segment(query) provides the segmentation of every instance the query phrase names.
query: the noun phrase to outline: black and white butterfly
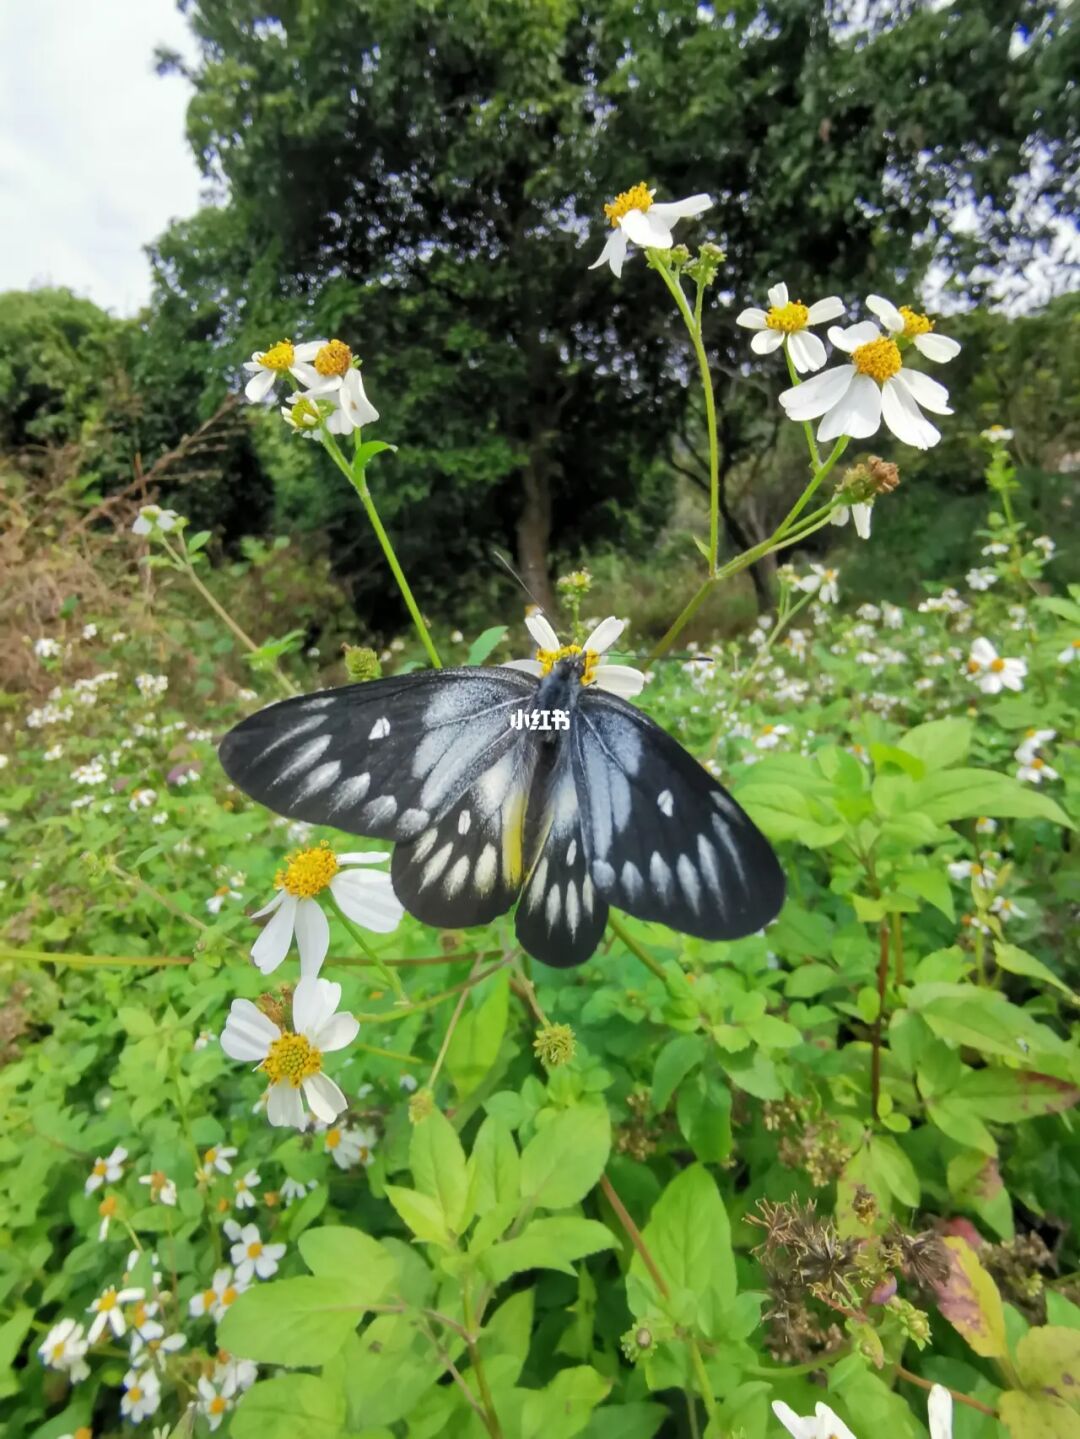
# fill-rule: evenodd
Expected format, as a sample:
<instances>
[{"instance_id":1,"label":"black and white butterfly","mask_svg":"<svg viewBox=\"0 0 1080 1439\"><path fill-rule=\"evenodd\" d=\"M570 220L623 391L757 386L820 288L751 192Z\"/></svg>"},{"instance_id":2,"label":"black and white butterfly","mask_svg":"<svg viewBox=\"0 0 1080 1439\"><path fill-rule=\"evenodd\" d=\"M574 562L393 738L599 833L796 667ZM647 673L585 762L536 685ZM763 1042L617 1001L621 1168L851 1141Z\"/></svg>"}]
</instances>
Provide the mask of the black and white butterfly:
<instances>
[{"instance_id":1,"label":"black and white butterfly","mask_svg":"<svg viewBox=\"0 0 1080 1439\"><path fill-rule=\"evenodd\" d=\"M528 619L538 657L509 665L416 672L289 699L261 710L234 728L220 744L221 761L231 780L248 795L281 815L395 843L390 874L398 897L411 915L435 927L456 928L487 923L516 905L516 935L524 950L546 964L565 968L587 961L603 935L609 906L708 940L736 939L761 928L779 912L784 896L784 876L768 842L719 783L664 730L623 696L639 691L644 677L630 667L600 663L623 626L606 619L581 647L563 646L542 615ZM559 727L531 727L556 711L563 717Z\"/></svg>"}]
</instances>

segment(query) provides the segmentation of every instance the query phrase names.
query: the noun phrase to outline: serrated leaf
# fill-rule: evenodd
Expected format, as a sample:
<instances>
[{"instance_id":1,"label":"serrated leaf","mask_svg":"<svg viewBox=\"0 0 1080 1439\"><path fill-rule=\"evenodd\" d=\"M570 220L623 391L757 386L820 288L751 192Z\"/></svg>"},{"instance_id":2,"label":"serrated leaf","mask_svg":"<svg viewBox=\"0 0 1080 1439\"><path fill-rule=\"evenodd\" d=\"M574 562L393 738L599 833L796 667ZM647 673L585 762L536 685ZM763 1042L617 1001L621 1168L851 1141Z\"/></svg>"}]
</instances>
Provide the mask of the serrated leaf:
<instances>
[{"instance_id":1,"label":"serrated leaf","mask_svg":"<svg viewBox=\"0 0 1080 1439\"><path fill-rule=\"evenodd\" d=\"M610 1122L607 1110L599 1105L579 1105L572 1109L556 1112L539 1129L521 1155L521 1196L537 1205L552 1209L560 1209L578 1203L598 1182L606 1164L610 1148Z\"/></svg>"}]
</instances>

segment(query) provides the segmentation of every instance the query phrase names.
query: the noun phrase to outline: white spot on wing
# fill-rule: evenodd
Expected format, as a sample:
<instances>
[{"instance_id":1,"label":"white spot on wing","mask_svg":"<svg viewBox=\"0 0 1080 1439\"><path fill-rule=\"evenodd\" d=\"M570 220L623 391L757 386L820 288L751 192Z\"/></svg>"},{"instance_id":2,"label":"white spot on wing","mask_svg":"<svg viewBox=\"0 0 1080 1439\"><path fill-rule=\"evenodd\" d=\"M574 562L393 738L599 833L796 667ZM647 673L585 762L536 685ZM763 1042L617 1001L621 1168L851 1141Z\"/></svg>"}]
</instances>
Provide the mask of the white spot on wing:
<instances>
[{"instance_id":1,"label":"white spot on wing","mask_svg":"<svg viewBox=\"0 0 1080 1439\"><path fill-rule=\"evenodd\" d=\"M717 896L718 900L722 900L722 886L717 861L717 855L712 845L705 835L699 833L698 840L698 852L700 868L707 884Z\"/></svg>"},{"instance_id":2,"label":"white spot on wing","mask_svg":"<svg viewBox=\"0 0 1080 1439\"><path fill-rule=\"evenodd\" d=\"M328 734L307 742L299 748L271 782L271 786L275 786L312 765L324 752L330 744L332 737Z\"/></svg>"},{"instance_id":3,"label":"white spot on wing","mask_svg":"<svg viewBox=\"0 0 1080 1439\"><path fill-rule=\"evenodd\" d=\"M461 811L458 819L457 830L459 835L464 836L468 833L471 825L471 812L466 809Z\"/></svg>"},{"instance_id":4,"label":"white spot on wing","mask_svg":"<svg viewBox=\"0 0 1080 1439\"><path fill-rule=\"evenodd\" d=\"M374 740L379 740L385 738L390 732L390 724L387 717L383 716L377 719L369 734L369 739Z\"/></svg>"},{"instance_id":5,"label":"white spot on wing","mask_svg":"<svg viewBox=\"0 0 1080 1439\"><path fill-rule=\"evenodd\" d=\"M666 789L658 795L657 802L659 808L664 815L670 818L674 812L674 799L671 791Z\"/></svg>"},{"instance_id":6,"label":"white spot on wing","mask_svg":"<svg viewBox=\"0 0 1080 1439\"><path fill-rule=\"evenodd\" d=\"M566 855L566 863L568 867L572 867L575 862L577 854L577 843L576 839L572 839L568 847Z\"/></svg>"},{"instance_id":7,"label":"white spot on wing","mask_svg":"<svg viewBox=\"0 0 1080 1439\"><path fill-rule=\"evenodd\" d=\"M393 796L386 795L375 798L367 805L363 813L363 821L368 824L382 824L393 819L397 811L397 802Z\"/></svg>"},{"instance_id":8,"label":"white spot on wing","mask_svg":"<svg viewBox=\"0 0 1080 1439\"><path fill-rule=\"evenodd\" d=\"M549 929L554 929L558 919L561 903L560 899L559 886L555 883L548 893L545 908L545 914Z\"/></svg>"},{"instance_id":9,"label":"white spot on wing","mask_svg":"<svg viewBox=\"0 0 1080 1439\"><path fill-rule=\"evenodd\" d=\"M366 772L357 776L353 776L344 780L335 792L327 811L333 813L341 809L350 807L364 798L370 786L370 775Z\"/></svg>"},{"instance_id":10,"label":"white spot on wing","mask_svg":"<svg viewBox=\"0 0 1080 1439\"><path fill-rule=\"evenodd\" d=\"M659 852L653 851L650 861L650 878L655 888L659 891L661 898L667 901L670 895L672 878L670 869Z\"/></svg>"},{"instance_id":11,"label":"white spot on wing","mask_svg":"<svg viewBox=\"0 0 1080 1439\"><path fill-rule=\"evenodd\" d=\"M429 822L430 818L428 811L416 808L409 808L402 812L399 818L397 826L397 834L400 839L410 839L424 829Z\"/></svg>"},{"instance_id":12,"label":"white spot on wing","mask_svg":"<svg viewBox=\"0 0 1080 1439\"><path fill-rule=\"evenodd\" d=\"M579 904L576 887L572 880L567 883L565 905L567 922L571 937L575 937L580 915Z\"/></svg>"},{"instance_id":13,"label":"white spot on wing","mask_svg":"<svg viewBox=\"0 0 1080 1439\"><path fill-rule=\"evenodd\" d=\"M495 847L489 843L484 848L477 862L474 879L474 883L478 892L483 895L489 893L494 886L497 870L497 862L498 856Z\"/></svg>"},{"instance_id":14,"label":"white spot on wing","mask_svg":"<svg viewBox=\"0 0 1080 1439\"><path fill-rule=\"evenodd\" d=\"M713 827L721 847L729 860L741 885L746 889L746 874L741 854L729 828L718 815L713 817Z\"/></svg>"},{"instance_id":15,"label":"white spot on wing","mask_svg":"<svg viewBox=\"0 0 1080 1439\"><path fill-rule=\"evenodd\" d=\"M612 815L615 827L618 832L624 830L630 818L632 804L630 787L625 775L619 770L612 770L609 775L609 783Z\"/></svg>"},{"instance_id":16,"label":"white spot on wing","mask_svg":"<svg viewBox=\"0 0 1080 1439\"><path fill-rule=\"evenodd\" d=\"M483 813L490 815L501 807L513 783L515 772L515 758L512 752L508 752L494 765L480 776L475 786L480 802L480 807Z\"/></svg>"},{"instance_id":17,"label":"white spot on wing","mask_svg":"<svg viewBox=\"0 0 1080 1439\"><path fill-rule=\"evenodd\" d=\"M462 889L468 876L470 863L468 855L463 855L455 863L447 874L444 886L447 896L452 898Z\"/></svg>"},{"instance_id":18,"label":"white spot on wing","mask_svg":"<svg viewBox=\"0 0 1080 1439\"><path fill-rule=\"evenodd\" d=\"M308 775L294 795L294 800L298 801L303 800L327 788L339 776L342 766L341 761L330 761L319 766Z\"/></svg>"},{"instance_id":19,"label":"white spot on wing","mask_svg":"<svg viewBox=\"0 0 1080 1439\"><path fill-rule=\"evenodd\" d=\"M302 735L320 727L324 722L326 717L322 715L316 715L303 718L292 724L263 748L259 758L263 758L281 746Z\"/></svg>"},{"instance_id":20,"label":"white spot on wing","mask_svg":"<svg viewBox=\"0 0 1080 1439\"><path fill-rule=\"evenodd\" d=\"M305 710L325 709L334 704L336 697L332 694L325 694L305 698L302 705Z\"/></svg>"},{"instance_id":21,"label":"white spot on wing","mask_svg":"<svg viewBox=\"0 0 1080 1439\"><path fill-rule=\"evenodd\" d=\"M687 855L683 854L678 857L676 868L680 884L691 908L697 913L700 909L701 893L700 881L692 862Z\"/></svg>"},{"instance_id":22,"label":"white spot on wing","mask_svg":"<svg viewBox=\"0 0 1080 1439\"><path fill-rule=\"evenodd\" d=\"M536 909L542 901L548 866L547 858L545 856L540 862L534 873L529 885L528 900L528 907L530 911Z\"/></svg>"},{"instance_id":23,"label":"white spot on wing","mask_svg":"<svg viewBox=\"0 0 1080 1439\"><path fill-rule=\"evenodd\" d=\"M415 861L422 861L432 849L438 837L438 827L432 827L420 836L413 849L412 856Z\"/></svg>"},{"instance_id":24,"label":"white spot on wing","mask_svg":"<svg viewBox=\"0 0 1080 1439\"><path fill-rule=\"evenodd\" d=\"M628 861L623 864L621 875L622 886L630 900L634 900L644 887L640 872L632 862Z\"/></svg>"},{"instance_id":25,"label":"white spot on wing","mask_svg":"<svg viewBox=\"0 0 1080 1439\"><path fill-rule=\"evenodd\" d=\"M582 900L585 911L589 917L592 917L594 910L594 888L591 880L587 874L582 882Z\"/></svg>"},{"instance_id":26,"label":"white spot on wing","mask_svg":"<svg viewBox=\"0 0 1080 1439\"><path fill-rule=\"evenodd\" d=\"M420 881L421 887L425 887L437 880L449 861L453 850L453 843L448 841L432 858L425 866Z\"/></svg>"},{"instance_id":27,"label":"white spot on wing","mask_svg":"<svg viewBox=\"0 0 1080 1439\"><path fill-rule=\"evenodd\" d=\"M603 860L595 860L592 867L592 876L596 885L602 892L611 888L615 881L615 872L611 865Z\"/></svg>"}]
</instances>

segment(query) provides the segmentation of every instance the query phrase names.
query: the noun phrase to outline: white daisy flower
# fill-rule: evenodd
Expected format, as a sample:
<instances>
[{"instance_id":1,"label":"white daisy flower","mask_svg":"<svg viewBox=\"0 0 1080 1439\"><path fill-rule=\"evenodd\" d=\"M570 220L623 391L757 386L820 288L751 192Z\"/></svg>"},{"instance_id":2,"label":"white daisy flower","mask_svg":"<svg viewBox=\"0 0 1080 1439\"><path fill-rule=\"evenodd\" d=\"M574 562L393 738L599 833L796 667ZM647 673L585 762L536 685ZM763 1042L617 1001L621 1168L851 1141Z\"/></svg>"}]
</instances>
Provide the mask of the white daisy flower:
<instances>
[{"instance_id":1,"label":"white daisy flower","mask_svg":"<svg viewBox=\"0 0 1080 1439\"><path fill-rule=\"evenodd\" d=\"M991 904L991 909L1003 923L1012 918L1026 918L1027 912L1021 909L1014 900L1004 896L996 896Z\"/></svg>"},{"instance_id":2,"label":"white daisy flower","mask_svg":"<svg viewBox=\"0 0 1080 1439\"><path fill-rule=\"evenodd\" d=\"M793 1439L857 1439L854 1434L829 1406L821 1402L817 1403L814 1416L799 1417L784 1401L773 1401L771 1406L775 1415Z\"/></svg>"},{"instance_id":3,"label":"white daisy flower","mask_svg":"<svg viewBox=\"0 0 1080 1439\"><path fill-rule=\"evenodd\" d=\"M98 1157L95 1161L90 1175L85 1181L84 1192L89 1195L105 1183L114 1183L122 1179L124 1162L127 1158L128 1152L123 1146L118 1146L105 1158Z\"/></svg>"},{"instance_id":4,"label":"white daisy flower","mask_svg":"<svg viewBox=\"0 0 1080 1439\"><path fill-rule=\"evenodd\" d=\"M878 295L869 295L866 300L867 308L876 315L890 335L910 341L925 358L938 363L950 362L961 350L959 342L934 332L934 323L924 314L919 313L907 306L896 307L892 302Z\"/></svg>"},{"instance_id":5,"label":"white daisy flower","mask_svg":"<svg viewBox=\"0 0 1080 1439\"><path fill-rule=\"evenodd\" d=\"M159 1376L151 1369L131 1369L124 1376L123 1383L125 1391L120 1401L120 1413L134 1423L138 1423L158 1410L161 1396Z\"/></svg>"},{"instance_id":6,"label":"white daisy flower","mask_svg":"<svg viewBox=\"0 0 1080 1439\"><path fill-rule=\"evenodd\" d=\"M870 539L873 504L861 502L850 506L844 505L838 507L832 511L829 517L831 524L838 526L845 526L849 518L853 519L855 531L859 538L866 540Z\"/></svg>"},{"instance_id":7,"label":"white daisy flower","mask_svg":"<svg viewBox=\"0 0 1080 1439\"><path fill-rule=\"evenodd\" d=\"M826 362L826 350L820 338L809 331L808 327L837 319L845 312L845 306L838 296L830 296L807 306L800 301L791 302L786 284L780 283L768 289L769 311L751 307L743 310L736 318L736 324L756 332L751 341L751 350L760 355L770 354L783 345L799 373L820 369Z\"/></svg>"},{"instance_id":8,"label":"white daisy flower","mask_svg":"<svg viewBox=\"0 0 1080 1439\"><path fill-rule=\"evenodd\" d=\"M808 574L797 582L796 588L807 593L816 593L819 600L825 603L837 603L839 598L838 583L838 570L816 563L812 563Z\"/></svg>"},{"instance_id":9,"label":"white daisy flower","mask_svg":"<svg viewBox=\"0 0 1080 1439\"><path fill-rule=\"evenodd\" d=\"M70 1318L65 1318L49 1329L37 1352L43 1364L48 1367L67 1372L72 1383L77 1383L89 1376L90 1370L85 1361L85 1355L89 1346L82 1324Z\"/></svg>"},{"instance_id":10,"label":"white daisy flower","mask_svg":"<svg viewBox=\"0 0 1080 1439\"><path fill-rule=\"evenodd\" d=\"M245 396L250 402L257 403L266 399L278 379L288 373L302 386L309 389L318 387L324 380L312 363L328 343L322 339L295 346L288 340L283 340L264 352L254 352L251 361L245 363L243 369L251 375L245 386Z\"/></svg>"},{"instance_id":11,"label":"white daisy flower","mask_svg":"<svg viewBox=\"0 0 1080 1439\"><path fill-rule=\"evenodd\" d=\"M1054 740L1057 736L1057 731L1051 728L1045 729L1028 728L1025 733L1023 738L1014 752L1014 757L1022 763L1029 763L1042 746Z\"/></svg>"},{"instance_id":12,"label":"white daisy flower","mask_svg":"<svg viewBox=\"0 0 1080 1439\"><path fill-rule=\"evenodd\" d=\"M40 658L52 658L60 655L61 647L56 639L49 637L42 637L34 641L32 648L34 655Z\"/></svg>"},{"instance_id":13,"label":"white daisy flower","mask_svg":"<svg viewBox=\"0 0 1080 1439\"><path fill-rule=\"evenodd\" d=\"M324 1146L338 1167L344 1170L360 1164L366 1168L372 1161L374 1148L377 1142L377 1133L371 1128L350 1129L334 1126L326 1130L324 1136Z\"/></svg>"},{"instance_id":14,"label":"white daisy flower","mask_svg":"<svg viewBox=\"0 0 1080 1439\"><path fill-rule=\"evenodd\" d=\"M902 628L904 623L904 612L902 608L887 602L883 602L882 609L882 616L886 627L894 630Z\"/></svg>"},{"instance_id":15,"label":"white daisy flower","mask_svg":"<svg viewBox=\"0 0 1080 1439\"><path fill-rule=\"evenodd\" d=\"M168 1356L186 1347L187 1341L186 1336L181 1333L165 1335L162 1326L154 1325L155 1332L144 1339L140 1334L133 1334L131 1340L131 1355L133 1367L138 1368L153 1366L164 1370L167 1364Z\"/></svg>"},{"instance_id":16,"label":"white daisy flower","mask_svg":"<svg viewBox=\"0 0 1080 1439\"><path fill-rule=\"evenodd\" d=\"M759 749L771 749L777 747L781 738L791 732L791 727L783 724L766 724L754 738L754 746Z\"/></svg>"},{"instance_id":17,"label":"white daisy flower","mask_svg":"<svg viewBox=\"0 0 1080 1439\"><path fill-rule=\"evenodd\" d=\"M279 1193L282 1201L283 1207L287 1208L294 1202L306 1196L306 1194L317 1187L318 1180L311 1180L306 1182L295 1180L290 1177L286 1177L280 1187Z\"/></svg>"},{"instance_id":18,"label":"white daisy flower","mask_svg":"<svg viewBox=\"0 0 1080 1439\"><path fill-rule=\"evenodd\" d=\"M653 199L656 190L639 183L604 206L604 212L613 228L600 256L589 268L596 269L607 263L617 278L621 276L629 241L642 248L671 249L673 242L672 228L679 219L697 217L713 204L710 195L698 194L677 202L655 203Z\"/></svg>"},{"instance_id":19,"label":"white daisy flower","mask_svg":"<svg viewBox=\"0 0 1080 1439\"><path fill-rule=\"evenodd\" d=\"M1058 780L1060 774L1044 760L1036 756L1028 762L1023 764L1017 769L1016 776L1018 780L1039 785L1046 781Z\"/></svg>"},{"instance_id":20,"label":"white daisy flower","mask_svg":"<svg viewBox=\"0 0 1080 1439\"><path fill-rule=\"evenodd\" d=\"M275 879L278 892L270 903L251 917L255 919L272 916L251 949L252 960L264 975L281 965L296 937L302 976L316 977L329 949L329 922L315 897L328 889L334 901L350 920L376 933L389 933L397 927L405 910L394 892L389 875L366 868L388 859L388 853L349 852L338 855L326 843L291 854Z\"/></svg>"},{"instance_id":21,"label":"white daisy flower","mask_svg":"<svg viewBox=\"0 0 1080 1439\"><path fill-rule=\"evenodd\" d=\"M999 577L995 571L988 569L971 569L966 576L966 581L970 588L977 591L987 591L997 582Z\"/></svg>"},{"instance_id":22,"label":"white daisy flower","mask_svg":"<svg viewBox=\"0 0 1080 1439\"><path fill-rule=\"evenodd\" d=\"M645 683L645 675L631 666L599 663L600 657L616 642L626 623L610 616L595 627L582 646L571 645L561 646L557 634L542 613L526 615L525 624L538 647L535 658L508 662L503 667L515 668L539 678L549 673L559 661L581 655L583 663L582 684L595 683L599 688L630 699L640 693Z\"/></svg>"},{"instance_id":23,"label":"white daisy flower","mask_svg":"<svg viewBox=\"0 0 1080 1439\"><path fill-rule=\"evenodd\" d=\"M208 1177L214 1172L225 1175L232 1174L231 1160L237 1155L238 1151L234 1146L215 1146L206 1150L203 1155L202 1169Z\"/></svg>"},{"instance_id":24,"label":"white daisy flower","mask_svg":"<svg viewBox=\"0 0 1080 1439\"><path fill-rule=\"evenodd\" d=\"M327 429L334 434L347 434L379 419L379 413L367 398L360 369L350 368L330 397L335 401L335 408L327 421Z\"/></svg>"},{"instance_id":25,"label":"white daisy flower","mask_svg":"<svg viewBox=\"0 0 1080 1439\"><path fill-rule=\"evenodd\" d=\"M980 437L992 444L1005 444L1013 439L1014 430L995 424L980 432Z\"/></svg>"},{"instance_id":26,"label":"white daisy flower","mask_svg":"<svg viewBox=\"0 0 1080 1439\"><path fill-rule=\"evenodd\" d=\"M250 1224L241 1227L235 1220L227 1220L224 1226L225 1233L232 1242L230 1256L236 1268L236 1278L243 1285L249 1284L254 1276L266 1280L278 1271L278 1261L285 1255L286 1245L282 1243L265 1244L256 1225Z\"/></svg>"},{"instance_id":27,"label":"white daisy flower","mask_svg":"<svg viewBox=\"0 0 1080 1439\"><path fill-rule=\"evenodd\" d=\"M851 355L851 363L834 366L781 393L779 400L789 418L799 422L822 418L816 435L823 443L844 435L865 439L877 433L883 418L887 427L903 442L924 450L935 445L941 434L923 415L920 406L936 414L951 415L946 388L920 371L904 368L899 347L891 337L883 336L874 322L865 321L847 328L831 327L828 335L835 347Z\"/></svg>"},{"instance_id":28,"label":"white daisy flower","mask_svg":"<svg viewBox=\"0 0 1080 1439\"><path fill-rule=\"evenodd\" d=\"M348 1104L342 1091L323 1071L323 1054L344 1048L354 1040L360 1027L353 1015L336 1012L341 995L341 984L306 976L301 978L294 991L292 1010L294 1031L283 1031L248 999L234 999L221 1039L222 1050L233 1059L255 1062L271 1081L266 1114L271 1125L303 1127L305 1099L318 1118L330 1123Z\"/></svg>"},{"instance_id":29,"label":"white daisy flower","mask_svg":"<svg viewBox=\"0 0 1080 1439\"><path fill-rule=\"evenodd\" d=\"M1057 656L1057 662L1061 664L1069 664L1074 661L1080 661L1080 638L1071 641Z\"/></svg>"},{"instance_id":30,"label":"white daisy flower","mask_svg":"<svg viewBox=\"0 0 1080 1439\"><path fill-rule=\"evenodd\" d=\"M145 1299L145 1290L141 1288L123 1288L118 1290L114 1287L108 1287L87 1307L87 1312L94 1315L87 1336L92 1345L107 1326L117 1338L122 1337L126 1331L127 1325L122 1305Z\"/></svg>"},{"instance_id":31,"label":"white daisy flower","mask_svg":"<svg viewBox=\"0 0 1080 1439\"><path fill-rule=\"evenodd\" d=\"M231 1266L223 1266L215 1271L211 1284L208 1288L198 1292L189 1300L189 1316L197 1318L207 1316L219 1321L230 1306L248 1286L247 1282L234 1275Z\"/></svg>"},{"instance_id":32,"label":"white daisy flower","mask_svg":"<svg viewBox=\"0 0 1080 1439\"><path fill-rule=\"evenodd\" d=\"M408 1093L414 1093L418 1087L418 1080L411 1072L405 1071L399 1077L399 1087L404 1091Z\"/></svg>"},{"instance_id":33,"label":"white daisy flower","mask_svg":"<svg viewBox=\"0 0 1080 1439\"><path fill-rule=\"evenodd\" d=\"M953 1400L951 1392L941 1384L935 1384L931 1389L928 1401L928 1414L930 1439L952 1439L952 1426Z\"/></svg>"},{"instance_id":34,"label":"white daisy flower","mask_svg":"<svg viewBox=\"0 0 1080 1439\"><path fill-rule=\"evenodd\" d=\"M256 1207L256 1197L253 1191L254 1187L261 1183L261 1178L258 1172L252 1169L245 1175L234 1180L234 1204L238 1209Z\"/></svg>"},{"instance_id":35,"label":"white daisy flower","mask_svg":"<svg viewBox=\"0 0 1080 1439\"><path fill-rule=\"evenodd\" d=\"M977 888L992 889L996 882L997 876L994 870L977 862L968 860L949 862L947 868L950 878L956 882L970 880Z\"/></svg>"},{"instance_id":36,"label":"white daisy flower","mask_svg":"<svg viewBox=\"0 0 1080 1439\"><path fill-rule=\"evenodd\" d=\"M980 549L983 556L1000 556L1009 554L1009 546L1002 542L991 542Z\"/></svg>"},{"instance_id":37,"label":"white daisy flower","mask_svg":"<svg viewBox=\"0 0 1080 1439\"><path fill-rule=\"evenodd\" d=\"M142 536L151 535L155 530L165 533L170 532L177 528L180 518L177 512L171 509L164 509L156 505L147 505L140 508L138 516L132 525L132 533Z\"/></svg>"},{"instance_id":38,"label":"white daisy flower","mask_svg":"<svg viewBox=\"0 0 1080 1439\"><path fill-rule=\"evenodd\" d=\"M995 648L986 638L980 637L973 642L966 668L967 676L977 683L982 692L989 694L998 694L1004 688L1016 691L1022 690L1027 671L1026 660L999 657Z\"/></svg>"},{"instance_id":39,"label":"white daisy flower","mask_svg":"<svg viewBox=\"0 0 1080 1439\"><path fill-rule=\"evenodd\" d=\"M975 826L975 832L979 834L992 834L996 833L998 826L997 821L991 817L981 816L976 819Z\"/></svg>"},{"instance_id":40,"label":"white daisy flower","mask_svg":"<svg viewBox=\"0 0 1080 1439\"><path fill-rule=\"evenodd\" d=\"M212 1378L215 1384L220 1385L227 1380L231 1381L236 1393L241 1393L252 1386L258 1379L258 1366L255 1361L229 1356L223 1359L219 1353Z\"/></svg>"},{"instance_id":41,"label":"white daisy flower","mask_svg":"<svg viewBox=\"0 0 1080 1439\"><path fill-rule=\"evenodd\" d=\"M207 1420L209 1428L212 1432L218 1429L227 1413L235 1406L235 1386L231 1376L226 1375L218 1386L204 1376L198 1379L199 1408Z\"/></svg>"},{"instance_id":42,"label":"white daisy flower","mask_svg":"<svg viewBox=\"0 0 1080 1439\"><path fill-rule=\"evenodd\" d=\"M1032 541L1032 546L1041 552L1046 560L1052 558L1056 551L1057 546L1054 540L1050 536L1043 535L1034 538Z\"/></svg>"}]
</instances>

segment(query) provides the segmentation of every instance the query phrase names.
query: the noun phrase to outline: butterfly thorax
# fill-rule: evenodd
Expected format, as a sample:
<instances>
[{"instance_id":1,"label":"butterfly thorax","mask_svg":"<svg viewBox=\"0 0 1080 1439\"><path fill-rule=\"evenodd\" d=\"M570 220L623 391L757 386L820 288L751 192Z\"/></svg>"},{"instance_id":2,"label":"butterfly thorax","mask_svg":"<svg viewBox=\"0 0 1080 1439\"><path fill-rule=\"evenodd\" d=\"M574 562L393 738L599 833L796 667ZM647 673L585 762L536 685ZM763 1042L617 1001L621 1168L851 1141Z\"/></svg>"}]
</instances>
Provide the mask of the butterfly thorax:
<instances>
[{"instance_id":1,"label":"butterfly thorax","mask_svg":"<svg viewBox=\"0 0 1080 1439\"><path fill-rule=\"evenodd\" d=\"M576 706L581 692L584 669L584 656L575 655L560 660L540 679L531 708L552 713L559 711L571 714ZM559 735L556 729L548 736L549 742L554 742Z\"/></svg>"}]
</instances>

